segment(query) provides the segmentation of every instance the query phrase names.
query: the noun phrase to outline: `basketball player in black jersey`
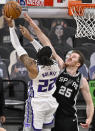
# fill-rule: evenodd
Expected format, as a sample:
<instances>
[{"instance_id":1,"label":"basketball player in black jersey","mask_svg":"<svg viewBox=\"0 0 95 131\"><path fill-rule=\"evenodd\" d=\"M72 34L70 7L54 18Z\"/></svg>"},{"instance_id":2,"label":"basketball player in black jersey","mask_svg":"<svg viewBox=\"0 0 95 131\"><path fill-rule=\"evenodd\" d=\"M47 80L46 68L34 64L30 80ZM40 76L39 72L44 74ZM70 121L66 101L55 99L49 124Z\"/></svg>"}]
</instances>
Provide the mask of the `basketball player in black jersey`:
<instances>
[{"instance_id":1,"label":"basketball player in black jersey","mask_svg":"<svg viewBox=\"0 0 95 131\"><path fill-rule=\"evenodd\" d=\"M88 128L92 120L93 112L93 105L90 94L89 89L88 83L87 82L85 78L78 72L78 68L79 68L83 65L84 61L84 57L81 52L77 51L78 50L73 50L68 56L68 57L65 62L65 67L61 74L58 77L56 82L57 88L57 89L54 94L55 98L56 96L57 101L59 104L59 106L56 113L55 126L53 130L54 131L78 131L78 124L76 110L76 101L79 90L80 89L83 95L87 105L87 116L86 123L84 124L81 123L81 126L84 128Z\"/></svg>"},{"instance_id":2,"label":"basketball player in black jersey","mask_svg":"<svg viewBox=\"0 0 95 131\"><path fill-rule=\"evenodd\" d=\"M56 54L56 53L53 47L52 46L50 41L34 22L32 20L26 13L24 16L25 18L33 28L37 36L43 45L47 45L51 47L53 53L52 56L58 61L60 68L62 71L60 75L58 77L56 82L57 88L57 89L54 95L56 98L59 104L59 106L56 113L55 126L56 127L52 130L55 131L78 131L76 110L75 107L77 96L79 89L80 89L82 93L84 98L87 105L86 111L87 115L87 119L86 119L85 123L80 123L83 128L88 128L92 120L94 109L93 103L92 100L89 89L89 86L87 80L78 72L78 68L82 66L84 62L84 59L82 54L78 51L72 51L68 56L64 64L63 60ZM30 39L26 32L24 30L24 34L28 40L29 39ZM38 49L38 44L37 47Z\"/></svg>"}]
</instances>

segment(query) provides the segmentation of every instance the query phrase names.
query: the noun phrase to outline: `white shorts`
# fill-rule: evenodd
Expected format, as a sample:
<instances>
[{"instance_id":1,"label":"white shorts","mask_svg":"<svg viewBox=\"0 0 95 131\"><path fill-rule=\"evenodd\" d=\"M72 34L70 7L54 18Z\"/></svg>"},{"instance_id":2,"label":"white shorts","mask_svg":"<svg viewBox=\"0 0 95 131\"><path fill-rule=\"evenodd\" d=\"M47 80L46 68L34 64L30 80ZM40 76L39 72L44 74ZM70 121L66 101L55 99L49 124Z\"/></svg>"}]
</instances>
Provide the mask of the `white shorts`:
<instances>
[{"instance_id":1,"label":"white shorts","mask_svg":"<svg viewBox=\"0 0 95 131\"><path fill-rule=\"evenodd\" d=\"M27 129L28 128L30 128L30 130L28 130L29 131L31 130L32 131L36 130L34 129L38 129L40 130L44 128L44 127L49 128L53 127L51 126L54 125L54 115L58 106L58 104L55 98L53 97L49 97L47 98L32 98L31 101L27 100L25 111L25 117L24 126L24 131L26 131L27 131ZM26 128L26 130L25 129Z\"/></svg>"}]
</instances>

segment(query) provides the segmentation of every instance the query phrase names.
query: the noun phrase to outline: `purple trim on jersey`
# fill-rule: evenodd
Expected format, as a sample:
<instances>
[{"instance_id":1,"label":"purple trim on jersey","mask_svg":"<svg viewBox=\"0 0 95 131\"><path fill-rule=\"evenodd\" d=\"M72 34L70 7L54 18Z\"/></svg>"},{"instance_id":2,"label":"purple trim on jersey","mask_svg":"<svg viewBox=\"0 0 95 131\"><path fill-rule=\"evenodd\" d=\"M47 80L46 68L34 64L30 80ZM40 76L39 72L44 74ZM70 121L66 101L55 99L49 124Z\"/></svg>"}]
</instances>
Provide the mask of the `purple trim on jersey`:
<instances>
[{"instance_id":1,"label":"purple trim on jersey","mask_svg":"<svg viewBox=\"0 0 95 131\"><path fill-rule=\"evenodd\" d=\"M34 93L33 84L33 80L31 80L31 86L30 90L31 88L33 92L32 97L34 97Z\"/></svg>"},{"instance_id":2,"label":"purple trim on jersey","mask_svg":"<svg viewBox=\"0 0 95 131\"><path fill-rule=\"evenodd\" d=\"M28 87L29 85L29 91L31 92L33 93L31 94L30 95L28 91L28 94L29 98L32 97L30 98L34 97L34 93L33 86L33 80L30 80ZM31 90L32 90L33 91L31 91Z\"/></svg>"},{"instance_id":3,"label":"purple trim on jersey","mask_svg":"<svg viewBox=\"0 0 95 131\"><path fill-rule=\"evenodd\" d=\"M45 123L42 125L49 125L53 124L54 119L49 123Z\"/></svg>"},{"instance_id":4,"label":"purple trim on jersey","mask_svg":"<svg viewBox=\"0 0 95 131\"><path fill-rule=\"evenodd\" d=\"M27 127L31 127L31 123L25 123L24 121L25 129Z\"/></svg>"},{"instance_id":5,"label":"purple trim on jersey","mask_svg":"<svg viewBox=\"0 0 95 131\"><path fill-rule=\"evenodd\" d=\"M32 107L31 105L32 115L32 123L31 123L34 130L35 131L41 131L43 129L36 129L34 126L34 122L33 124L34 120L34 116Z\"/></svg>"},{"instance_id":6,"label":"purple trim on jersey","mask_svg":"<svg viewBox=\"0 0 95 131\"><path fill-rule=\"evenodd\" d=\"M29 120L29 104L30 104L28 100L27 105L27 124Z\"/></svg>"}]
</instances>

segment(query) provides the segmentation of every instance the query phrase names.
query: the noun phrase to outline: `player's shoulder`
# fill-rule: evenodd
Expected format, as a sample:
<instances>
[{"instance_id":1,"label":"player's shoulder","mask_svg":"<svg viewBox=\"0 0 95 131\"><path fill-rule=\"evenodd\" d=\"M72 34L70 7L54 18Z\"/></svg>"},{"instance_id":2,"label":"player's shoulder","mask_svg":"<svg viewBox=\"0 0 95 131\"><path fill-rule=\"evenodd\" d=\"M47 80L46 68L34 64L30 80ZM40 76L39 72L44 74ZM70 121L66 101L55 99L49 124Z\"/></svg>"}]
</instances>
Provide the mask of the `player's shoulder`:
<instances>
[{"instance_id":1,"label":"player's shoulder","mask_svg":"<svg viewBox=\"0 0 95 131\"><path fill-rule=\"evenodd\" d=\"M80 86L80 88L83 88L88 86L88 82L86 78L82 75Z\"/></svg>"},{"instance_id":2,"label":"player's shoulder","mask_svg":"<svg viewBox=\"0 0 95 131\"><path fill-rule=\"evenodd\" d=\"M83 75L82 78L83 83L87 82L87 80Z\"/></svg>"},{"instance_id":3,"label":"player's shoulder","mask_svg":"<svg viewBox=\"0 0 95 131\"><path fill-rule=\"evenodd\" d=\"M53 63L53 65L57 65L58 67L58 62L56 60L52 59Z\"/></svg>"}]
</instances>

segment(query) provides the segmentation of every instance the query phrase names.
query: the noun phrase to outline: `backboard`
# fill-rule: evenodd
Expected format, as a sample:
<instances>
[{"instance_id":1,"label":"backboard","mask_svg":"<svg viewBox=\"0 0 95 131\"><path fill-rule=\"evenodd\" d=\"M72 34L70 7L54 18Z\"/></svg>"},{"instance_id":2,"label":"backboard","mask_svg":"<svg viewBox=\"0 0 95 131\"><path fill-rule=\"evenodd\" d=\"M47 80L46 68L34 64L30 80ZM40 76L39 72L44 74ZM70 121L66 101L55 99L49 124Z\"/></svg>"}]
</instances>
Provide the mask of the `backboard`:
<instances>
[{"instance_id":1,"label":"backboard","mask_svg":"<svg viewBox=\"0 0 95 131\"><path fill-rule=\"evenodd\" d=\"M54 7L68 7L68 0L54 0Z\"/></svg>"},{"instance_id":2,"label":"backboard","mask_svg":"<svg viewBox=\"0 0 95 131\"><path fill-rule=\"evenodd\" d=\"M68 14L68 0L17 0L23 8L23 11L27 11L29 15L33 18L65 18L70 17Z\"/></svg>"},{"instance_id":3,"label":"backboard","mask_svg":"<svg viewBox=\"0 0 95 131\"><path fill-rule=\"evenodd\" d=\"M30 6L38 6L47 7L45 6L52 7L67 7L68 5L68 0L17 0L21 5Z\"/></svg>"},{"instance_id":4,"label":"backboard","mask_svg":"<svg viewBox=\"0 0 95 131\"><path fill-rule=\"evenodd\" d=\"M14 0L12 1L18 1L22 7L23 9L22 14L25 12L29 12L27 13L33 18L64 18L71 19L74 17L70 16L69 17L68 10L68 2L72 0ZM95 0L73 0L74 1L83 1L81 2L86 1L87 3L87 1L91 3L93 1L95 1ZM0 0L1 1L3 2L6 1L4 2L9 1L11 0ZM20 16L22 17L22 15Z\"/></svg>"}]
</instances>

